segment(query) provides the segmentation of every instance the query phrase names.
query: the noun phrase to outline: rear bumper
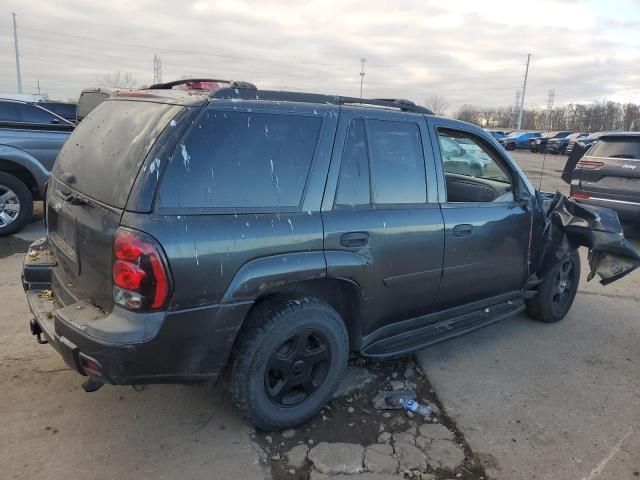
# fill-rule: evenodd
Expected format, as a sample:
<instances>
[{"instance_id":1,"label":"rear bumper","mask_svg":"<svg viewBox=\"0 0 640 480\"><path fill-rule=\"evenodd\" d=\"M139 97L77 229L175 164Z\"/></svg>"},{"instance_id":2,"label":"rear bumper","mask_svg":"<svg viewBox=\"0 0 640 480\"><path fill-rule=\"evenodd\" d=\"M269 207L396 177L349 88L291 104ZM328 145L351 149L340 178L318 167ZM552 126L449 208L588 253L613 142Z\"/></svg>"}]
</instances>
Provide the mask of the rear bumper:
<instances>
[{"instance_id":1,"label":"rear bumper","mask_svg":"<svg viewBox=\"0 0 640 480\"><path fill-rule=\"evenodd\" d=\"M605 207L616 211L620 220L626 222L640 223L640 203L628 201L617 200L598 197L592 197L588 199L573 199L579 203L601 207Z\"/></svg>"},{"instance_id":2,"label":"rear bumper","mask_svg":"<svg viewBox=\"0 0 640 480\"><path fill-rule=\"evenodd\" d=\"M215 305L186 310L148 313L134 313L117 306L108 314L88 301L76 299L62 303L66 297L56 279L57 265L44 240L31 245L30 251L38 254L27 254L22 271L23 285L32 314L31 329L34 334L39 333L63 358L70 367L82 375L90 375L112 384L130 384L215 382L223 371L235 339L251 303Z\"/></svg>"}]
</instances>

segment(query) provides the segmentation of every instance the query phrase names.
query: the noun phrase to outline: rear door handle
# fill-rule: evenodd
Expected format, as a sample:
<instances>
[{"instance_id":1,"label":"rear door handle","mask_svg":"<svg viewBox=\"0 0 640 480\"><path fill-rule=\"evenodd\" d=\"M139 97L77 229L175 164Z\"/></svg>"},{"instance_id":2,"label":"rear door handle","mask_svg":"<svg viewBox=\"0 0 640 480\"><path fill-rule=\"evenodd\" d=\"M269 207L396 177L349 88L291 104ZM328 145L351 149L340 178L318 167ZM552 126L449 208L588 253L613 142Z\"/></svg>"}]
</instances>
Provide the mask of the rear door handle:
<instances>
[{"instance_id":1,"label":"rear door handle","mask_svg":"<svg viewBox=\"0 0 640 480\"><path fill-rule=\"evenodd\" d=\"M459 237L467 237L472 235L473 233L473 226L469 224L458 224L460 225L456 225L453 229L453 232L454 236Z\"/></svg>"},{"instance_id":2,"label":"rear door handle","mask_svg":"<svg viewBox=\"0 0 640 480\"><path fill-rule=\"evenodd\" d=\"M359 247L363 246L367 244L369 239L369 234L366 232L349 232L341 235L340 240L340 244L345 247Z\"/></svg>"}]
</instances>

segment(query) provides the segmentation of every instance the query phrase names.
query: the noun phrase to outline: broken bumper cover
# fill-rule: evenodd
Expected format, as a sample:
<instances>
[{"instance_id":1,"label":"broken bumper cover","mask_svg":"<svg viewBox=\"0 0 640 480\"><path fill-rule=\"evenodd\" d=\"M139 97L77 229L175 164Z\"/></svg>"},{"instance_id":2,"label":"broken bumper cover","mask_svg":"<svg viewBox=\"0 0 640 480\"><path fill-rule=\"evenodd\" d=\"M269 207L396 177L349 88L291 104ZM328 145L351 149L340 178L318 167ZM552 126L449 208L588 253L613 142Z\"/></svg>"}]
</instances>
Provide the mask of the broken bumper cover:
<instances>
[{"instance_id":1,"label":"broken bumper cover","mask_svg":"<svg viewBox=\"0 0 640 480\"><path fill-rule=\"evenodd\" d=\"M80 374L95 377L112 384L178 383L215 382L223 371L236 335L251 304L216 305L187 310L145 313L135 313L117 306L108 314L86 300L61 301L69 295L57 279L55 260L44 240L33 243L30 250L38 255L27 254L22 271L23 285L32 314L31 328L33 335L38 334L55 348L69 366Z\"/></svg>"},{"instance_id":2,"label":"broken bumper cover","mask_svg":"<svg viewBox=\"0 0 640 480\"><path fill-rule=\"evenodd\" d=\"M547 223L545 227L546 242L539 266L536 272L543 274L549 266L553 264L553 259L562 257L568 250L583 246L589 248L589 259L590 271L588 281L598 274L601 285L606 285L625 276L640 266L640 253L625 238L617 213L609 208L582 204L557 193L552 199L546 210Z\"/></svg>"}]
</instances>

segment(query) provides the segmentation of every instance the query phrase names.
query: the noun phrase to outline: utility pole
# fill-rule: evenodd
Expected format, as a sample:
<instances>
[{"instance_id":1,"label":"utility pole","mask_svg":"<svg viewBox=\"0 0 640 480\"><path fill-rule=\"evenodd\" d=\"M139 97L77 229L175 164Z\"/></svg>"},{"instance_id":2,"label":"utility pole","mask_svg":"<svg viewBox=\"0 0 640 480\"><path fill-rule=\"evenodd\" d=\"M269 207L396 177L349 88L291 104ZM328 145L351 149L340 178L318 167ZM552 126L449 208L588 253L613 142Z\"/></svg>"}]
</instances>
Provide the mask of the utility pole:
<instances>
[{"instance_id":1,"label":"utility pole","mask_svg":"<svg viewBox=\"0 0 640 480\"><path fill-rule=\"evenodd\" d=\"M13 25L14 41L15 53L16 65L17 77L18 89L18 93L22 93L22 85L20 65L19 55L18 40L16 24L16 14L12 12Z\"/></svg>"},{"instance_id":2,"label":"utility pole","mask_svg":"<svg viewBox=\"0 0 640 480\"><path fill-rule=\"evenodd\" d=\"M519 108L520 103L521 91L520 89L517 89L515 94L514 113L513 117L512 126L514 128L516 128Z\"/></svg>"},{"instance_id":3,"label":"utility pole","mask_svg":"<svg viewBox=\"0 0 640 480\"><path fill-rule=\"evenodd\" d=\"M528 54L525 72L522 94L520 101L520 107L518 116L517 129L521 129L523 111L525 98L529 67L531 54Z\"/></svg>"},{"instance_id":4,"label":"utility pole","mask_svg":"<svg viewBox=\"0 0 640 480\"><path fill-rule=\"evenodd\" d=\"M39 96L41 92L40 89L39 79L37 79L37 86L38 94Z\"/></svg>"},{"instance_id":5,"label":"utility pole","mask_svg":"<svg viewBox=\"0 0 640 480\"><path fill-rule=\"evenodd\" d=\"M365 74L365 64L367 60L366 58L362 58L360 59L361 65L361 70L360 74L361 78L360 87L360 99L362 99L363 91L363 81Z\"/></svg>"},{"instance_id":6,"label":"utility pole","mask_svg":"<svg viewBox=\"0 0 640 480\"><path fill-rule=\"evenodd\" d=\"M154 63L153 84L163 83L162 82L162 63L160 57L155 54L154 55Z\"/></svg>"}]
</instances>

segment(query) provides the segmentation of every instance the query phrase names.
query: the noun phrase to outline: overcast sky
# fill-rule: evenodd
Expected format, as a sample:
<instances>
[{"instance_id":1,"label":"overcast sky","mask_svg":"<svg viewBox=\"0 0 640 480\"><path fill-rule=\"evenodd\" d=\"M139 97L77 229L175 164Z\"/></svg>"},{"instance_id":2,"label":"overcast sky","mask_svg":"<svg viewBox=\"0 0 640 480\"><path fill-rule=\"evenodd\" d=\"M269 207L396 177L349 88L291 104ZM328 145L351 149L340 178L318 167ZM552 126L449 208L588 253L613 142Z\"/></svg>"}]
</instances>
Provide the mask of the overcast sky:
<instances>
[{"instance_id":1,"label":"overcast sky","mask_svg":"<svg viewBox=\"0 0 640 480\"><path fill-rule=\"evenodd\" d=\"M263 88L288 89L358 96L360 81L360 57L367 59L363 94L368 97L404 97L420 102L432 95L446 96L454 109L465 102L488 107L513 104L516 90L521 88L527 52L532 54L526 105L545 105L548 89L555 89L557 103L586 102L605 98L623 102L640 102L640 0L437 0L325 0L183 1L147 0L123 1L55 0L3 0L0 12L0 92L17 92L11 11L17 15L24 92L37 92L36 82L53 99L77 98L81 89L96 85L98 76L117 71L130 72L140 85L152 83L154 52L162 58L164 81L189 76L248 80Z\"/></svg>"}]
</instances>

